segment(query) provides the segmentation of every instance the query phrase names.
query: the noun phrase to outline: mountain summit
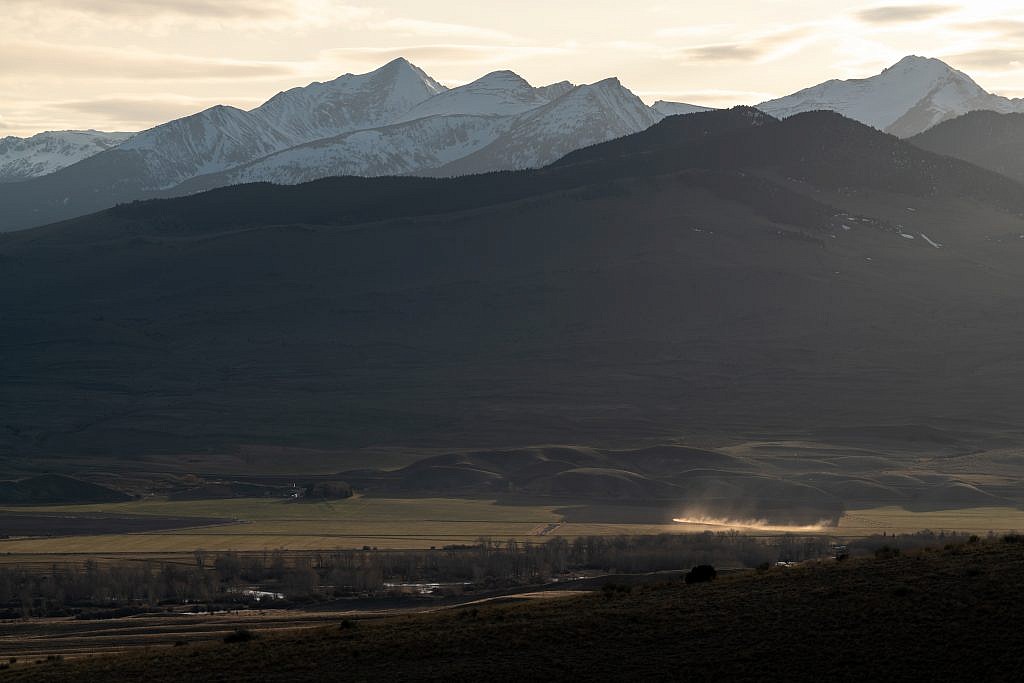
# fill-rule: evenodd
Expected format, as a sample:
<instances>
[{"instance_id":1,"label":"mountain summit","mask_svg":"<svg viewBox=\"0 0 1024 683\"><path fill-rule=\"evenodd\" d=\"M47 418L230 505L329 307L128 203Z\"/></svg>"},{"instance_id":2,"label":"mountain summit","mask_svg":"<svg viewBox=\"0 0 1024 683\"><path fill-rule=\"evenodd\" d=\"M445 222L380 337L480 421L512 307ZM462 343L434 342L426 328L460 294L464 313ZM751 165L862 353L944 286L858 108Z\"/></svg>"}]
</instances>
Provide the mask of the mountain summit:
<instances>
[{"instance_id":1,"label":"mountain summit","mask_svg":"<svg viewBox=\"0 0 1024 683\"><path fill-rule=\"evenodd\" d=\"M991 110L1001 112L1024 111L1024 101L1010 99L988 93L968 76L937 59L917 56L908 56L876 75L865 79L830 80L781 98L761 103L758 108L781 119L802 112L817 110L832 110L876 128L903 137L913 136L943 121L974 110Z\"/></svg>"}]
</instances>

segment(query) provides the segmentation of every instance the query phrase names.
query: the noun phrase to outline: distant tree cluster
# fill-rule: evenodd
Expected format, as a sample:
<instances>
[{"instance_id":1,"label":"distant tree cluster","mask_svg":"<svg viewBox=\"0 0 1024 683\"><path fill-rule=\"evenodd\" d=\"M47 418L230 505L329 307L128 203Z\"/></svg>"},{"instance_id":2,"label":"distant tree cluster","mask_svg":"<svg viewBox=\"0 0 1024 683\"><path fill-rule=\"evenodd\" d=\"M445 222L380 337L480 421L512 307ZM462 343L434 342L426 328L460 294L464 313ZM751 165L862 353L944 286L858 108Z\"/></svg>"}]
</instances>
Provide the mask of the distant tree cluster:
<instances>
[{"instance_id":1,"label":"distant tree cluster","mask_svg":"<svg viewBox=\"0 0 1024 683\"><path fill-rule=\"evenodd\" d=\"M444 593L535 585L567 573L586 570L615 574L691 569L692 579L708 580L709 571L701 566L768 567L779 561L796 562L830 556L830 540L822 536L758 538L734 532L670 534L643 536L586 536L569 540L557 537L541 543L480 539L477 543L425 550L379 550L367 548L301 553L280 551L250 553L194 551L192 563L157 562L102 564L90 560L80 565L54 565L48 568L0 566L0 618L76 615L80 618L104 618L175 605L192 605L197 610L237 606L284 607L297 603L352 597L387 596L395 584L445 584ZM861 556L969 542L966 535L925 532L898 536L876 536L851 543L850 551Z\"/></svg>"},{"instance_id":2,"label":"distant tree cluster","mask_svg":"<svg viewBox=\"0 0 1024 683\"><path fill-rule=\"evenodd\" d=\"M319 482L308 484L303 491L303 496L308 499L315 500L332 500L347 499L353 495L352 487L348 483L340 481L332 482Z\"/></svg>"}]
</instances>

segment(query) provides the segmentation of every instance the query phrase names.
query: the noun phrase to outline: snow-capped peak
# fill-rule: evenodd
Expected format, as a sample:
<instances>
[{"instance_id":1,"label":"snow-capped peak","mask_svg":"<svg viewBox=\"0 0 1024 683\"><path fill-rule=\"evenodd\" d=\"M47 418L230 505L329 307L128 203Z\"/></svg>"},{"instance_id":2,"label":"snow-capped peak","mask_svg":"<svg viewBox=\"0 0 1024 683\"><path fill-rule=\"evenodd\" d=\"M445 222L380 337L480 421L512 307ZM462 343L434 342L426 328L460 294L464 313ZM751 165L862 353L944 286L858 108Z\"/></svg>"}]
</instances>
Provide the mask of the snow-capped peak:
<instances>
[{"instance_id":1,"label":"snow-capped peak","mask_svg":"<svg viewBox=\"0 0 1024 683\"><path fill-rule=\"evenodd\" d=\"M761 103L758 108L781 119L801 112L815 110L832 110L876 128L905 137L918 133L942 121L976 109L990 109L998 111L1015 111L1021 108L1020 102L989 94L965 74L936 59L910 55L874 76L861 79L831 80L782 98Z\"/></svg>"},{"instance_id":2,"label":"snow-capped peak","mask_svg":"<svg viewBox=\"0 0 1024 683\"><path fill-rule=\"evenodd\" d=\"M371 72L363 74L346 74L326 83L315 83L281 93L251 112L272 128L281 132L298 144L355 130L392 123L419 104L445 91L445 87L404 58L398 58Z\"/></svg>"}]
</instances>

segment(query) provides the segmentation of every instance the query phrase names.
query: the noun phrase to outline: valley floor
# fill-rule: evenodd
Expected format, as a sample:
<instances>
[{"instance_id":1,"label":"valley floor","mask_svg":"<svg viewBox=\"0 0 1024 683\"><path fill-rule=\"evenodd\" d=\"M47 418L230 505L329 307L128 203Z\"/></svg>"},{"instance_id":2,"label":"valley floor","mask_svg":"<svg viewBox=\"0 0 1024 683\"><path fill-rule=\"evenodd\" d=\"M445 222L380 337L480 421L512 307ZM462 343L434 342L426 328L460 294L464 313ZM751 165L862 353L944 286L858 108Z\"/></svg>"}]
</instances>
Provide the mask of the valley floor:
<instances>
[{"instance_id":1,"label":"valley floor","mask_svg":"<svg viewBox=\"0 0 1024 683\"><path fill-rule=\"evenodd\" d=\"M1024 662L1024 632L1019 627L1024 590L1024 544L1012 536L1010 542L1000 539L895 557L809 565L725 578L713 584L686 585L678 581L520 605L471 606L436 614L410 615L376 621L347 621L319 630L261 637L253 642L190 645L111 657L15 666L0 677L2 681L243 680L294 681L340 676L355 680L610 680L1017 680Z\"/></svg>"},{"instance_id":2,"label":"valley floor","mask_svg":"<svg viewBox=\"0 0 1024 683\"><path fill-rule=\"evenodd\" d=\"M492 499L450 498L378 498L357 496L341 501L302 503L271 499L241 499L190 501L169 501L160 499L89 505L0 508L0 530L14 514L58 515L67 519L103 513L122 517L178 520L178 528L126 532L55 533L52 526L0 539L0 564L92 557L156 559L179 556L190 564L193 550L262 552L269 550L311 551L370 546L382 548L426 548L477 542L482 537L532 542L592 535L609 536L735 530L754 535L821 534L847 539L880 534L912 533L922 529L977 534L1024 531L1024 510L1012 507L976 507L914 511L891 505L848 510L834 527L760 527L725 521L703 520L708 523L652 523L643 513L665 513L636 505L606 505L599 508L608 521L576 520L575 507L593 515L592 506L555 502L515 505L498 504Z\"/></svg>"}]
</instances>

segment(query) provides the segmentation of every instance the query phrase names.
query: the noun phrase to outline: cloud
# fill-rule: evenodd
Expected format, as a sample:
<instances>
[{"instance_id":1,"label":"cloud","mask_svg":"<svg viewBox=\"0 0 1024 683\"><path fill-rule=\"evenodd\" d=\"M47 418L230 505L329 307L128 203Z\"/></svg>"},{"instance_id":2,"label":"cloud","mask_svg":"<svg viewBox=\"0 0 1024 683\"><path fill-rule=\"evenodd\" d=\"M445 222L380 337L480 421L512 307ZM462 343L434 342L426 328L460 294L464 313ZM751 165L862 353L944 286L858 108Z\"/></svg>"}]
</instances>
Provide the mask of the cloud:
<instances>
[{"instance_id":1,"label":"cloud","mask_svg":"<svg viewBox=\"0 0 1024 683\"><path fill-rule=\"evenodd\" d=\"M678 26L661 27L654 31L654 36L658 38L667 38L671 39L684 38L691 38L697 36L704 36L729 32L735 28L733 24L720 24L709 24Z\"/></svg>"},{"instance_id":2,"label":"cloud","mask_svg":"<svg viewBox=\"0 0 1024 683\"><path fill-rule=\"evenodd\" d=\"M229 25L261 28L271 30L292 30L312 26L326 26L342 21L369 18L376 11L372 8L344 4L333 0L4 0L4 12L11 18L34 21L46 26L89 24L93 26L128 28L138 31L162 33L171 28L183 26L205 30L219 30Z\"/></svg>"},{"instance_id":3,"label":"cloud","mask_svg":"<svg viewBox=\"0 0 1024 683\"><path fill-rule=\"evenodd\" d=\"M685 61L700 62L764 61L796 52L809 43L817 39L812 25L806 25L755 36L741 41L700 45L677 51L674 55Z\"/></svg>"},{"instance_id":4,"label":"cloud","mask_svg":"<svg viewBox=\"0 0 1024 683\"><path fill-rule=\"evenodd\" d=\"M684 50L684 56L687 60L698 61L742 61L755 59L763 53L763 49L756 45L752 44L733 43L729 44L706 45Z\"/></svg>"},{"instance_id":5,"label":"cloud","mask_svg":"<svg viewBox=\"0 0 1024 683\"><path fill-rule=\"evenodd\" d=\"M1024 54L1020 49L998 48L989 48L976 50L954 55L949 55L945 59L970 67L988 68L1021 67L1024 63Z\"/></svg>"},{"instance_id":6,"label":"cloud","mask_svg":"<svg viewBox=\"0 0 1024 683\"><path fill-rule=\"evenodd\" d=\"M356 63L375 67L398 57L404 57L414 62L427 61L435 65L494 64L541 57L562 56L572 53L573 49L568 47L551 47L507 45L499 46L480 44L430 44L398 47L373 47L333 48L322 53L320 60L339 64Z\"/></svg>"},{"instance_id":7,"label":"cloud","mask_svg":"<svg viewBox=\"0 0 1024 683\"><path fill-rule=\"evenodd\" d=\"M683 91L639 90L633 92L646 101L663 100L673 102L682 102L702 106L725 108L737 105L751 105L774 98L776 94L758 91L720 89L715 88L708 88Z\"/></svg>"},{"instance_id":8,"label":"cloud","mask_svg":"<svg viewBox=\"0 0 1024 683\"><path fill-rule=\"evenodd\" d=\"M272 0L69 0L18 0L8 0L8 2L31 4L39 8L54 8L80 12L121 16L151 16L155 14L171 14L191 16L218 17L286 17L288 3L276 2Z\"/></svg>"},{"instance_id":9,"label":"cloud","mask_svg":"<svg viewBox=\"0 0 1024 683\"><path fill-rule=\"evenodd\" d=\"M516 38L510 34L502 31L460 24L430 21L407 18L395 18L384 21L367 24L369 29L408 35L427 36L438 36L460 38L468 38L476 40L489 40L501 42L515 42Z\"/></svg>"},{"instance_id":10,"label":"cloud","mask_svg":"<svg viewBox=\"0 0 1024 683\"><path fill-rule=\"evenodd\" d=\"M153 121L166 121L189 115L220 103L217 99L202 99L168 96L170 97L113 97L55 102L44 106L48 108L76 114L85 114L115 122L133 122L144 126ZM259 104L258 99L248 103L254 106Z\"/></svg>"},{"instance_id":11,"label":"cloud","mask_svg":"<svg viewBox=\"0 0 1024 683\"><path fill-rule=\"evenodd\" d=\"M228 104L247 109L257 106L266 98L232 97L217 97L199 98L176 94L145 96L129 94L116 94L108 96L51 101L43 100L15 103L5 110L7 126L14 134L24 137L45 130L84 129L90 128L109 131L140 131L161 123L193 114L218 104Z\"/></svg>"},{"instance_id":12,"label":"cloud","mask_svg":"<svg viewBox=\"0 0 1024 683\"><path fill-rule=\"evenodd\" d=\"M1016 19L1000 19L998 20L982 21L963 24L958 27L962 30L967 31L974 31L1010 38L1024 38L1024 20Z\"/></svg>"},{"instance_id":13,"label":"cloud","mask_svg":"<svg viewBox=\"0 0 1024 683\"><path fill-rule=\"evenodd\" d=\"M227 60L155 53L139 49L74 46L42 42L5 40L0 45L0 78L15 78L23 81L27 76L86 77L108 80L219 80L254 79L294 75L295 67L288 63Z\"/></svg>"},{"instance_id":14,"label":"cloud","mask_svg":"<svg viewBox=\"0 0 1024 683\"><path fill-rule=\"evenodd\" d=\"M897 5L879 6L865 9L856 13L856 17L861 21L866 23L879 24L908 23L930 19L957 10L957 6L932 4L930 5Z\"/></svg>"}]
</instances>

